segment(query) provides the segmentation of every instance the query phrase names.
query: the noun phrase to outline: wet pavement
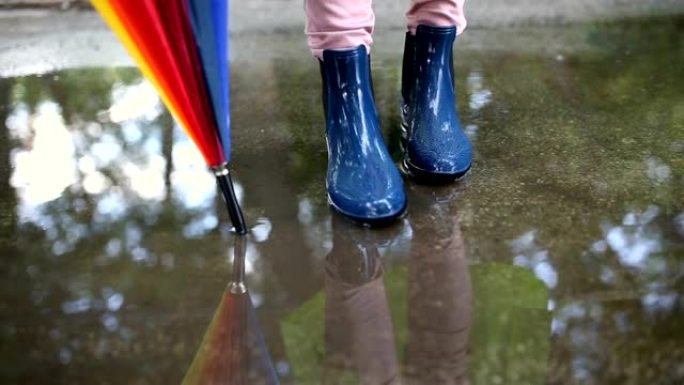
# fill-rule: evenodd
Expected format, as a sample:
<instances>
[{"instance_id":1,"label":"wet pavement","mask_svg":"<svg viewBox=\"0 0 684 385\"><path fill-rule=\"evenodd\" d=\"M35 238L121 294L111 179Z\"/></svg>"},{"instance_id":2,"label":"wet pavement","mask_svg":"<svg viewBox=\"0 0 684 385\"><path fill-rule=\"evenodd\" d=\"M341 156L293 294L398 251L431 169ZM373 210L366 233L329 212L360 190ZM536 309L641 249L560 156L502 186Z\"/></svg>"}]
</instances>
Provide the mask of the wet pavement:
<instances>
[{"instance_id":1,"label":"wet pavement","mask_svg":"<svg viewBox=\"0 0 684 385\"><path fill-rule=\"evenodd\" d=\"M327 206L324 182L326 161L318 67L303 51L303 36L288 32L277 35L282 47L274 53L236 56L233 66L234 171L247 221L254 226L244 253L251 303L228 296L234 245L225 210L201 158L136 69L123 67L83 68L0 80L0 245L2 281L0 292L0 382L8 384L190 384L239 367L239 383L271 383L270 367L284 384L678 384L684 383L684 109L684 19L678 16L551 28L474 31L475 41L464 35L456 49L458 109L476 151L473 171L463 183L435 189L407 183L409 215L390 228L373 230L356 227L337 217ZM379 35L372 63L376 97L386 139L395 156L399 156L399 113L400 37ZM570 44L521 44L537 36ZM222 351L245 353L222 362Z\"/></svg>"}]
</instances>

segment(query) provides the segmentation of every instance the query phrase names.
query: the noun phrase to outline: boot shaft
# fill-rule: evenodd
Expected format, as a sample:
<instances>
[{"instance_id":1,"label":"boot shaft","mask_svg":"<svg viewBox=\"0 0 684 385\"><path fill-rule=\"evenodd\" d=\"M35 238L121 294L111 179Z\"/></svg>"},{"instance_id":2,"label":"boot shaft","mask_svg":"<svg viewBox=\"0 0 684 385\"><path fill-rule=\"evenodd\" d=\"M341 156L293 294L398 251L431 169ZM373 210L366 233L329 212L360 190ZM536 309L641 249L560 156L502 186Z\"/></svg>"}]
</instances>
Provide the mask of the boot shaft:
<instances>
[{"instance_id":1,"label":"boot shaft","mask_svg":"<svg viewBox=\"0 0 684 385\"><path fill-rule=\"evenodd\" d=\"M469 170L472 159L472 148L462 129L456 108L456 95L454 87L453 46L456 35L456 27L435 27L418 25L415 36L407 35L402 82L402 91L404 102L402 106L405 150L404 165L410 175L427 183L448 183L461 177Z\"/></svg>"},{"instance_id":2,"label":"boot shaft","mask_svg":"<svg viewBox=\"0 0 684 385\"><path fill-rule=\"evenodd\" d=\"M410 83L417 89L410 90L413 92L426 91L425 88L430 88L439 87L442 92L449 90L454 93L453 45L456 37L456 31L455 27L434 27L419 25L414 38L414 64L412 69L414 82Z\"/></svg>"},{"instance_id":3,"label":"boot shaft","mask_svg":"<svg viewBox=\"0 0 684 385\"><path fill-rule=\"evenodd\" d=\"M453 89L455 85L453 69L453 44L455 40L456 32L455 27L435 27L419 25L415 35L406 32L402 65L402 73L401 94L402 100L401 107L403 136L406 137L412 115L410 110L411 106L416 104L414 91L417 85L424 88L435 84L444 84L452 86L450 93L455 93ZM441 79L436 75L447 75L447 79Z\"/></svg>"},{"instance_id":4,"label":"boot shaft","mask_svg":"<svg viewBox=\"0 0 684 385\"><path fill-rule=\"evenodd\" d=\"M326 127L330 127L341 123L340 118L342 116L351 118L355 115L354 111L361 111L373 113L373 118L377 120L377 111L375 106L370 69L370 59L365 47L362 45L354 49L348 50L324 50L323 59L320 63L320 68L323 88L322 97L323 106L326 120ZM330 122L331 118L336 122Z\"/></svg>"}]
</instances>

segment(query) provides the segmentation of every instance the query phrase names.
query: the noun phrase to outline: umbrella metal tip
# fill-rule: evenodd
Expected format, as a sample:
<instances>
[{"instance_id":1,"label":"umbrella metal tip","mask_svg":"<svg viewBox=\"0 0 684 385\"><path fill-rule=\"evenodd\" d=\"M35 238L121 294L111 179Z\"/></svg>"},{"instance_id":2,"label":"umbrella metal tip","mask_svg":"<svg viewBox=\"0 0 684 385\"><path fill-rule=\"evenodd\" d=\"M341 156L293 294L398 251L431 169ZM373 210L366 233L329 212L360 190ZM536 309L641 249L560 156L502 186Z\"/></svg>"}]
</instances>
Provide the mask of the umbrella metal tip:
<instances>
[{"instance_id":1,"label":"umbrella metal tip","mask_svg":"<svg viewBox=\"0 0 684 385\"><path fill-rule=\"evenodd\" d=\"M249 233L251 229L247 228L238 228L234 226L232 228L231 226L230 232L233 233L237 235L245 235Z\"/></svg>"},{"instance_id":2,"label":"umbrella metal tip","mask_svg":"<svg viewBox=\"0 0 684 385\"><path fill-rule=\"evenodd\" d=\"M209 166L209 168L214 174L217 177L225 176L230 174L230 172L228 166L228 162L224 162L224 163L214 166Z\"/></svg>"},{"instance_id":3,"label":"umbrella metal tip","mask_svg":"<svg viewBox=\"0 0 684 385\"><path fill-rule=\"evenodd\" d=\"M235 294L243 294L247 292L247 288L243 282L230 282L228 286L228 289L230 293Z\"/></svg>"}]
</instances>

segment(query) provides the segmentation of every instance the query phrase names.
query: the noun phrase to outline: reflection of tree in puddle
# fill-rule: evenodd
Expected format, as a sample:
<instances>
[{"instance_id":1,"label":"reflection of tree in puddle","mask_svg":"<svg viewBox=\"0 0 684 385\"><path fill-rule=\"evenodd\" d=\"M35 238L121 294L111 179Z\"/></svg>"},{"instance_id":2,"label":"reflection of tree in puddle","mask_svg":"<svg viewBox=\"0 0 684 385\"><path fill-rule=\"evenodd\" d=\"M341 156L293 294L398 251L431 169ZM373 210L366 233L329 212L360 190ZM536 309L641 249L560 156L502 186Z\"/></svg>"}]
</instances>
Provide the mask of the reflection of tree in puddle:
<instances>
[{"instance_id":1,"label":"reflection of tree in puddle","mask_svg":"<svg viewBox=\"0 0 684 385\"><path fill-rule=\"evenodd\" d=\"M217 261L225 252L212 238L221 239L214 210L216 185L209 174L209 187L201 177L205 174L201 159L159 105L156 95L145 91L146 85L135 70L98 69L61 72L41 77L0 80L0 120L8 126L2 129L0 176L5 185L11 181L14 188L2 188L2 230L0 248L8 267L5 281L13 286L3 289L3 297L15 317L3 330L3 342L8 352L26 350L26 356L2 354L10 371L4 378L20 379L27 376L45 383L55 376L69 378L73 366L93 370L114 361L147 359L175 343L173 338L159 334L164 328L177 327L185 320L155 316L145 320L139 308L153 302L155 311L173 313L178 305L193 297L201 288L191 288L182 296L173 295L173 288ZM27 370L29 362L42 369ZM153 283L148 280L150 272L156 277ZM168 368L157 377L169 376Z\"/></svg>"},{"instance_id":2,"label":"reflection of tree in puddle","mask_svg":"<svg viewBox=\"0 0 684 385\"><path fill-rule=\"evenodd\" d=\"M117 365L137 359L144 363L121 372L123 383L147 369L145 363L162 363L156 379L172 376L182 367L171 363L185 362L197 331L196 318L209 317L203 304L212 288L221 283L210 278L221 271L225 252L222 240L225 234L215 209L215 183L195 149L149 92L136 71L99 69L61 72L41 78L11 79L3 83L4 96L16 98L13 106L2 111L13 115L7 123L26 128L11 133L26 133L7 147L7 163L11 152L32 152L34 117L40 115L41 106L55 106L50 115L61 122L59 131L71 140L70 168L75 174L74 180L59 188L61 198L23 206L18 227L15 189L3 189L2 204L8 206L8 230L1 235L7 238L7 254L14 256L9 282L20 282L17 289L4 291L18 313L16 324L25 323L23 338L12 336L7 346L36 346L33 360L14 356L7 362L60 362L70 368L80 367L91 356L98 365ZM297 211L287 173L259 172L247 179L237 178L251 194L246 199L260 211L248 214L257 225L247 255L250 278L255 284L255 304L274 308L284 301L296 301L318 287L316 274L308 274L306 261L292 262L293 253L306 257L309 252L296 226L289 226ZM259 170L278 170L284 161L280 156L266 157L259 153L244 155L239 159ZM33 371L32 378L49 378L51 373L67 371L67 367L45 365L46 371ZM5 183L10 181L10 174L26 172L8 167L2 169ZM273 332L278 316L266 317L267 334ZM25 202L28 195L19 188L19 199ZM265 296L263 290L286 294ZM57 102L53 91L66 99ZM165 350L174 352L166 357L159 357ZM32 181L25 174L17 181ZM178 287L188 287L183 293L178 293ZM240 183L235 188L242 197ZM202 284L188 283L198 279ZM271 234L274 226L280 230Z\"/></svg>"},{"instance_id":3,"label":"reflection of tree in puddle","mask_svg":"<svg viewBox=\"0 0 684 385\"><path fill-rule=\"evenodd\" d=\"M684 302L681 293L677 288L681 283L682 273L680 263L674 254L682 248L667 242L662 229L667 228L671 218L663 217L658 207L652 206L645 210L628 212L618 225L606 220L602 225L604 238L593 242L578 262L596 278L591 291L555 295L555 308L552 332L562 343L563 348L556 350L557 362L568 362L557 369L556 376L566 375L581 380L617 376L621 374L613 370L606 371L605 367L619 367L626 372L641 367L660 368L654 372L642 371L635 377L646 383L656 382L665 378L675 379L680 376L670 365L683 354L680 341L683 337L679 323ZM667 357L646 353L654 343L660 350L669 352Z\"/></svg>"},{"instance_id":4,"label":"reflection of tree in puddle","mask_svg":"<svg viewBox=\"0 0 684 385\"><path fill-rule=\"evenodd\" d=\"M673 368L681 358L684 335L675 326L683 320L682 305L683 274L680 256L684 243L677 229L677 219L683 212L684 153L681 149L682 115L684 104L681 82L673 86L673 79L683 79L682 67L667 64L681 61L682 17L584 27L587 41L596 50L589 53L530 56L499 52L472 65L482 73L484 88L492 90L492 101L477 112L477 149L481 163L464 194L462 212L464 230L468 235L469 255L476 260L507 260L534 273L550 290L549 309L553 311L550 381L563 384L573 379L590 383L623 383L628 376L641 383L675 383L683 378Z\"/></svg>"},{"instance_id":5,"label":"reflection of tree in puddle","mask_svg":"<svg viewBox=\"0 0 684 385\"><path fill-rule=\"evenodd\" d=\"M25 218L38 220L36 210L45 209L40 204L52 200L68 187L66 192L87 197L102 219L119 220L132 205L149 209L176 193L175 202L189 208L206 208L213 203L215 186L202 174L197 152L184 135L179 135L170 117L160 106L158 98L147 83L139 79L137 72L130 70L91 70L87 71L67 71L50 77L19 79L13 90L17 97L13 113L9 116L8 127L22 145L14 151L15 171L12 179L16 187L21 187L20 195L25 207ZM51 167L55 167L51 180L39 175L51 172ZM149 211L148 215L160 215L158 208ZM48 182L58 183L62 184L48 188ZM84 98L83 93L92 93L92 98ZM66 176L58 179L56 172L61 172ZM53 162L63 159L61 165ZM76 84L82 88L77 93Z\"/></svg>"},{"instance_id":6,"label":"reflection of tree in puddle","mask_svg":"<svg viewBox=\"0 0 684 385\"><path fill-rule=\"evenodd\" d=\"M464 235L474 300L469 374L474 383L565 383L572 379L589 383L623 383L627 376L643 383L682 382L678 364L682 359L682 240L684 236L682 114L681 65L681 37L681 18L577 27L577 36L585 36L592 51L577 53L472 52L457 60L460 112L477 147L476 167L458 201L458 219ZM216 306L213 294L222 290L226 252L213 181L193 148L132 70L97 69L61 72L44 76L0 80L0 120L11 129L0 132L0 243L3 271L3 353L8 382L46 383L57 377L73 380L117 371L111 382L131 383L145 375L158 383L177 383L201 337L197 325L206 325ZM236 163L252 173L237 172L252 223L262 219L247 253L253 273L255 302L278 368L288 374L288 360L294 376L320 381L325 353L325 296L315 293L332 280L319 265L332 247L339 247L340 226L332 230L324 195L325 148L315 62L279 58L262 73L251 67L235 79L235 115L253 140L236 154ZM413 272L431 267L413 265L418 236L421 208L437 223L451 223L455 212L440 216L425 202L417 205L391 244L375 244L385 270L374 282L383 286L393 325L397 363L420 362L415 355L428 337L411 338L411 327L428 334L433 325L416 323L413 290L430 290L431 285L415 287ZM398 124L397 91L400 57L374 57L376 92L384 130L392 137ZM44 165L45 170L61 165L54 175L65 182L28 194L37 157L21 166L11 163L30 154L40 131L40 145L71 137L62 157ZM358 375L354 362L330 359L328 371ZM423 378L419 363L415 369L404 368L401 375ZM456 232L436 227L435 241ZM316 351L317 357L308 362L304 351ZM38 204L56 193L60 189L62 197ZM292 341L301 342L299 350L291 348Z\"/></svg>"},{"instance_id":7,"label":"reflection of tree in puddle","mask_svg":"<svg viewBox=\"0 0 684 385\"><path fill-rule=\"evenodd\" d=\"M554 337L552 378L573 378L584 381L603 376L621 376L618 371L606 371L606 367L618 367L628 371L630 366L669 367L672 359L659 356L641 356L640 349L649 350L657 340L658 347L679 354L678 341L683 336L676 326L681 313L682 296L677 289L682 275L680 264L674 254L681 247L668 242L663 233L671 219L663 216L657 207L651 206L645 210L628 212L618 225L606 220L602 224L603 239L589 242L584 252L576 256L574 270L587 273L581 287L575 283L571 288L562 278L569 277L567 269L558 271L553 264L558 258L550 254L548 249L540 246L537 231L530 231L510 242L515 264L530 270L550 289L549 309L554 311L551 332ZM666 374L653 375L645 373L642 377L647 382L655 381L659 378L677 378L678 374L664 369Z\"/></svg>"},{"instance_id":8,"label":"reflection of tree in puddle","mask_svg":"<svg viewBox=\"0 0 684 385\"><path fill-rule=\"evenodd\" d=\"M9 131L0 125L0 239L2 243L2 247L7 247L6 243L13 238L16 231L16 225L17 221L16 214L16 192L11 188L10 181L12 170L10 155L13 144L9 135ZM0 122L6 122L10 112L10 104L13 81L10 79L0 79Z\"/></svg>"}]
</instances>

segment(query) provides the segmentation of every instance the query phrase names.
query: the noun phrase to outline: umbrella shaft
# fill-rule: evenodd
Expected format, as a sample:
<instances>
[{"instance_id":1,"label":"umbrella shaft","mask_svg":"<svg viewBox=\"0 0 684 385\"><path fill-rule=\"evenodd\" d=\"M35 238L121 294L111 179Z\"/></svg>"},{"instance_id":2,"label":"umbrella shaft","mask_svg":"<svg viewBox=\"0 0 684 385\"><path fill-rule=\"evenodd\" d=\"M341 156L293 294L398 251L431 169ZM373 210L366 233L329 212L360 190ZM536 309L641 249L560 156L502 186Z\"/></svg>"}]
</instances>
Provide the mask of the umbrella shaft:
<instances>
[{"instance_id":1,"label":"umbrella shaft","mask_svg":"<svg viewBox=\"0 0 684 385\"><path fill-rule=\"evenodd\" d=\"M224 200L226 204L231 221L237 234L246 234L248 231L243 214L236 197L231 176L229 172L225 172L220 175L216 175L218 185Z\"/></svg>"},{"instance_id":2,"label":"umbrella shaft","mask_svg":"<svg viewBox=\"0 0 684 385\"><path fill-rule=\"evenodd\" d=\"M229 285L230 291L235 294L240 293L245 293L247 290L245 284L245 268L246 246L246 237L235 237L234 249L233 264L232 279Z\"/></svg>"}]
</instances>

